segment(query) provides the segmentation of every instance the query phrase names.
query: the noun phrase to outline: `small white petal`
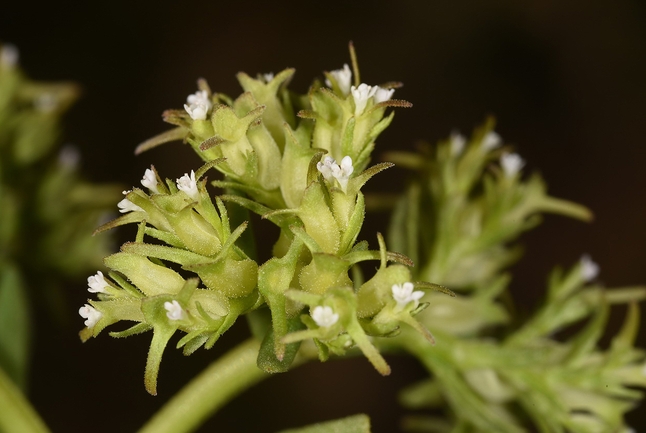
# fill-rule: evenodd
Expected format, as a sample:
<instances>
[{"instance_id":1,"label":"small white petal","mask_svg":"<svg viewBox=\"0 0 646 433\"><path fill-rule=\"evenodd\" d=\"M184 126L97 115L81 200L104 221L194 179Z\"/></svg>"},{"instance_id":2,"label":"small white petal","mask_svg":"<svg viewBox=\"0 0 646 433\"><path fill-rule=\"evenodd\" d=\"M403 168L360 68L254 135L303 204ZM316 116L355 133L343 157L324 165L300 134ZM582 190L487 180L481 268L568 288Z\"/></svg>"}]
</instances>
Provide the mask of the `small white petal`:
<instances>
[{"instance_id":1,"label":"small white petal","mask_svg":"<svg viewBox=\"0 0 646 433\"><path fill-rule=\"evenodd\" d=\"M199 198L199 192L198 190L194 171L192 170L189 177L189 175L185 173L182 177L176 180L177 186L179 190L183 191L193 199L196 200Z\"/></svg>"},{"instance_id":2,"label":"small white petal","mask_svg":"<svg viewBox=\"0 0 646 433\"><path fill-rule=\"evenodd\" d=\"M337 84L343 95L346 96L350 93L351 82L352 78L352 73L348 65L344 64L343 68L341 69L331 71L330 73L336 81ZM325 81L327 86L332 87L330 80L326 79Z\"/></svg>"},{"instance_id":3,"label":"small white petal","mask_svg":"<svg viewBox=\"0 0 646 433\"><path fill-rule=\"evenodd\" d=\"M212 106L212 103L206 90L201 90L187 97L187 103L190 105L201 105L205 107L206 111L210 110Z\"/></svg>"},{"instance_id":4,"label":"small white petal","mask_svg":"<svg viewBox=\"0 0 646 433\"><path fill-rule=\"evenodd\" d=\"M406 282L402 284L394 284L391 289L393 297L397 304L396 310L400 310L402 309L411 302L415 302L415 307L417 307L420 298L423 297L424 293L423 291L414 291L414 286L411 282Z\"/></svg>"},{"instance_id":5,"label":"small white petal","mask_svg":"<svg viewBox=\"0 0 646 433\"><path fill-rule=\"evenodd\" d=\"M329 327L333 325L337 322L339 318L338 314L334 312L332 308L328 306L317 306L312 310L311 315L316 324L320 327Z\"/></svg>"},{"instance_id":6,"label":"small white petal","mask_svg":"<svg viewBox=\"0 0 646 433\"><path fill-rule=\"evenodd\" d=\"M525 161L516 153L503 153L500 158L500 163L503 169L504 173L507 178L511 178L517 175L525 164Z\"/></svg>"},{"instance_id":7,"label":"small white petal","mask_svg":"<svg viewBox=\"0 0 646 433\"><path fill-rule=\"evenodd\" d=\"M355 115L357 116L362 114L367 104L368 100L374 96L378 88L377 86L369 86L363 83L358 86L359 87L352 86L351 91L355 104Z\"/></svg>"},{"instance_id":8,"label":"small white petal","mask_svg":"<svg viewBox=\"0 0 646 433\"><path fill-rule=\"evenodd\" d=\"M271 72L267 73L265 73L262 75L265 82L267 83L271 82L274 78L274 74Z\"/></svg>"},{"instance_id":9,"label":"small white petal","mask_svg":"<svg viewBox=\"0 0 646 433\"><path fill-rule=\"evenodd\" d=\"M97 322L101 319L102 313L97 310L89 304L85 304L84 306L79 309L79 314L82 318L86 319L84 323L86 327L91 328L95 326Z\"/></svg>"},{"instance_id":10,"label":"small white petal","mask_svg":"<svg viewBox=\"0 0 646 433\"><path fill-rule=\"evenodd\" d=\"M17 65L19 58L19 50L15 45L11 44L5 44L0 47L0 66L9 68L13 68Z\"/></svg>"},{"instance_id":11,"label":"small white petal","mask_svg":"<svg viewBox=\"0 0 646 433\"><path fill-rule=\"evenodd\" d=\"M133 203L128 199L124 197L117 205L121 213L125 213L133 211L144 211L142 208L137 205ZM131 191L122 191L122 194L126 195Z\"/></svg>"},{"instance_id":12,"label":"small white petal","mask_svg":"<svg viewBox=\"0 0 646 433\"><path fill-rule=\"evenodd\" d=\"M344 193L346 192L348 181L354 169L351 158L350 156L346 156L342 159L340 167L333 158L329 156L325 156L322 162L317 162L317 168L328 182L331 182L333 178L337 180Z\"/></svg>"},{"instance_id":13,"label":"small white petal","mask_svg":"<svg viewBox=\"0 0 646 433\"><path fill-rule=\"evenodd\" d=\"M185 109L189 115L193 120L205 120L207 116L208 108L203 104L192 104L190 105L184 104Z\"/></svg>"},{"instance_id":14,"label":"small white petal","mask_svg":"<svg viewBox=\"0 0 646 433\"><path fill-rule=\"evenodd\" d=\"M165 302L163 307L167 310L166 314L169 320L181 320L185 318L185 313L181 306L177 300L172 300L172 302Z\"/></svg>"},{"instance_id":15,"label":"small white petal","mask_svg":"<svg viewBox=\"0 0 646 433\"><path fill-rule=\"evenodd\" d=\"M589 255L586 254L581 257L580 261L581 269L581 275L583 279L587 282L591 281L597 277L599 273L600 269L599 265L593 261Z\"/></svg>"},{"instance_id":16,"label":"small white petal","mask_svg":"<svg viewBox=\"0 0 646 433\"><path fill-rule=\"evenodd\" d=\"M377 86L377 89L374 95L374 100L376 104L382 102L390 100L392 96L394 93L395 89L385 89Z\"/></svg>"},{"instance_id":17,"label":"small white petal","mask_svg":"<svg viewBox=\"0 0 646 433\"><path fill-rule=\"evenodd\" d=\"M110 286L108 282L105 279L101 271L98 271L96 274L87 278L88 288L89 293L106 293L105 288Z\"/></svg>"},{"instance_id":18,"label":"small white petal","mask_svg":"<svg viewBox=\"0 0 646 433\"><path fill-rule=\"evenodd\" d=\"M158 182L155 174L153 170L151 169L146 169L143 177L141 181L142 185L147 188L154 193L159 193L157 186Z\"/></svg>"},{"instance_id":19,"label":"small white petal","mask_svg":"<svg viewBox=\"0 0 646 433\"><path fill-rule=\"evenodd\" d=\"M323 160L317 163L317 169L323 176L327 181L331 181L333 174L333 167L336 166L336 162L333 158L329 156L325 156Z\"/></svg>"},{"instance_id":20,"label":"small white petal","mask_svg":"<svg viewBox=\"0 0 646 433\"><path fill-rule=\"evenodd\" d=\"M354 168L352 162L351 156L345 156L342 160L339 169L333 173L334 177L336 178L340 185L342 190L346 192L348 182L350 177L353 172Z\"/></svg>"},{"instance_id":21,"label":"small white petal","mask_svg":"<svg viewBox=\"0 0 646 433\"><path fill-rule=\"evenodd\" d=\"M456 131L451 133L450 139L451 153L454 156L459 156L463 152L466 142L466 138Z\"/></svg>"},{"instance_id":22,"label":"small white petal","mask_svg":"<svg viewBox=\"0 0 646 433\"><path fill-rule=\"evenodd\" d=\"M489 131L483 138L481 143L481 147L484 152L487 152L496 148L500 147L502 144L502 140L500 136L493 131Z\"/></svg>"}]
</instances>

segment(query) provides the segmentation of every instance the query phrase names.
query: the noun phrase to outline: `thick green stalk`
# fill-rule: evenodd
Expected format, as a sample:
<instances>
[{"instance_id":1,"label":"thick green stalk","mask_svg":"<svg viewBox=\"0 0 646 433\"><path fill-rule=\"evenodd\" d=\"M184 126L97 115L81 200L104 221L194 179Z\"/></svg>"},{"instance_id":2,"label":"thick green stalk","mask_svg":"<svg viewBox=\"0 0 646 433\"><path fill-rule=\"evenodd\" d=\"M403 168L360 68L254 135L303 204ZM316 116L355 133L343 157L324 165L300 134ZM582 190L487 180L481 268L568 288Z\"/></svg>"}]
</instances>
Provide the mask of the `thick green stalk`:
<instances>
[{"instance_id":1,"label":"thick green stalk","mask_svg":"<svg viewBox=\"0 0 646 433\"><path fill-rule=\"evenodd\" d=\"M36 412L20 391L6 375L2 369L0 369L0 431L7 432L36 433L46 433L50 431Z\"/></svg>"},{"instance_id":2,"label":"thick green stalk","mask_svg":"<svg viewBox=\"0 0 646 433\"><path fill-rule=\"evenodd\" d=\"M204 420L240 393L269 375L258 368L256 363L260 342L252 338L239 345L213 363L190 382L151 418L141 429L139 433L180 433L192 431L201 425Z\"/></svg>"}]
</instances>

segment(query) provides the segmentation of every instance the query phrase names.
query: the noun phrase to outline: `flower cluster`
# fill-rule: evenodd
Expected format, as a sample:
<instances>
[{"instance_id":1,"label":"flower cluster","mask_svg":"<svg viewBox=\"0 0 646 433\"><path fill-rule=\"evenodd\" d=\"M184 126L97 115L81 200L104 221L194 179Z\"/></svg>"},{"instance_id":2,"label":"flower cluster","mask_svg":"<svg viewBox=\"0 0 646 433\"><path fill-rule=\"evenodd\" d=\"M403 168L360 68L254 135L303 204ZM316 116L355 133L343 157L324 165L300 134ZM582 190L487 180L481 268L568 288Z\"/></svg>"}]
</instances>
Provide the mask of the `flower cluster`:
<instances>
[{"instance_id":1,"label":"flower cluster","mask_svg":"<svg viewBox=\"0 0 646 433\"><path fill-rule=\"evenodd\" d=\"M353 73L347 68L327 74L327 88L315 83L306 97L291 94L285 86L295 71L289 69L272 76L260 75L255 79L241 72L237 77L245 92L234 100L210 90L205 81L199 81L200 90L189 97L183 110L168 110L163 118L177 127L140 145L138 152L176 138L188 142L206 163L204 168L163 184L153 168L146 171L140 183L149 191L133 188L117 206L124 215L100 229L105 229L128 223L140 223L136 242L124 244L120 252L105 258L113 282L98 274L92 278L91 291L100 297L79 311L90 325L82 333L83 339L97 335L103 328L121 319L138 322L131 330L111 335L121 336L153 329L153 338L146 371L146 388L154 394L159 361L168 339L177 329L188 334L179 341L187 354L202 346L211 347L239 316L266 304L273 319L260 358L272 360L268 372L288 368L298 346L303 339L315 339L321 360L357 346L381 374L388 374L390 369L368 336L393 336L400 332L401 323L409 325L433 342L431 334L414 317L429 304L419 302L425 292L413 288L448 291L439 286L413 280L408 267L413 263L405 256L387 251L383 238L379 235L379 250L370 250L366 241L357 241L365 213L365 199L360 189L371 177L393 165L387 162L367 167L375 140L393 118L384 114L389 106L410 106L409 102L392 100L393 88L351 82ZM246 226L245 222L231 234L224 202L256 213L281 228L272 258L256 262L234 243ZM216 197L217 211L206 190L205 171L212 167L226 176L212 184L237 193ZM354 265L367 260L381 261L377 273L363 282L349 277ZM164 264L167 260L196 275L188 280ZM156 238L167 246L145 243L145 236Z\"/></svg>"},{"instance_id":2,"label":"flower cluster","mask_svg":"<svg viewBox=\"0 0 646 433\"><path fill-rule=\"evenodd\" d=\"M623 415L640 396L630 386L646 386L646 376L638 374L644 364L644 354L633 347L638 321L636 301L646 298L645 288L603 289L594 283L600 267L586 254L567 273L558 269L551 275L545 304L518 329L495 332L502 326L510 323L511 312L501 298L511 278L504 270L519 257L519 249L510 243L521 233L538 224L540 213L551 212L586 220L590 219L590 212L581 206L548 196L543 181L535 175L523 180L524 160L503 143L490 121L468 140L456 132L435 147L423 148L423 157L391 153L388 158L417 169L417 176L395 210L389 237L391 246L411 257L419 265L411 271L414 278L435 281L461 293L459 297L426 296L429 306L416 318L443 342L430 349L419 335L405 331L399 342L428 368L432 378L407 390L401 399L412 409L441 404L456 415L463 428L474 431L521 432L527 419L549 431L624 431ZM606 322L610 303L631 303L624 327L606 352L596 348ZM586 326L570 340L559 341L553 337L556 332L587 318ZM416 301L413 286L392 288L403 300ZM435 428L434 419L418 417L418 421Z\"/></svg>"}]
</instances>

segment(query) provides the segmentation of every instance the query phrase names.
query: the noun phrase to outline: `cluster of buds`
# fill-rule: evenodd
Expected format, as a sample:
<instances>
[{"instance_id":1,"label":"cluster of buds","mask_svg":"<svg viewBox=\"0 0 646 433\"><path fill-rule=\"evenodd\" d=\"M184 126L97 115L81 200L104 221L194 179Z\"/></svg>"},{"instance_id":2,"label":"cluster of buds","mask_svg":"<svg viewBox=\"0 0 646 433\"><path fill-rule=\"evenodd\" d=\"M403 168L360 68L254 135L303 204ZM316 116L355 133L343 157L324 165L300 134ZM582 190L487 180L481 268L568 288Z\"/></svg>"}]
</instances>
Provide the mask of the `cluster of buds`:
<instances>
[{"instance_id":1,"label":"cluster of buds","mask_svg":"<svg viewBox=\"0 0 646 433\"><path fill-rule=\"evenodd\" d=\"M137 188L126 192L126 196L119 204L122 216L100 227L98 232L129 223L139 223L136 241L124 244L119 252L105 258L104 263L113 270L107 279L102 272L88 278L88 292L97 294L99 300L92 300L78 311L84 319L86 327L81 334L83 340L96 336L107 326L122 320L138 322L126 331L110 333L117 338L151 330L153 337L146 368L145 383L148 391L155 395L157 373L165 346L175 331L180 330L187 334L177 343L188 355L202 346L210 348L225 331L229 329L240 315L255 307L260 301L257 289L257 264L234 244L246 227L244 223L231 232L226 208L221 200L212 201L205 188L206 180L202 175L218 160L176 180L162 183L153 166L146 171L141 183L147 191ZM196 276L187 279L164 263L173 263ZM162 241L165 245L144 242L147 237Z\"/></svg>"},{"instance_id":2,"label":"cluster of buds","mask_svg":"<svg viewBox=\"0 0 646 433\"><path fill-rule=\"evenodd\" d=\"M357 242L365 213L365 199L361 189L370 178L393 164L383 163L367 167L376 137L392 122L393 114L383 117L388 106L408 107L410 103L391 99L397 82L375 87L360 83L355 61L354 85L349 67L327 74L326 87L315 81L307 96L293 95L285 86L295 72L293 68L253 78L241 72L237 77L245 92L234 100L222 94L213 93L203 79L198 82L199 92L189 96L183 110L168 110L163 118L177 127L140 145L137 152L180 138L191 145L206 163L203 168L164 186L152 168L145 173L142 183L149 193L137 188L126 192L118 207L125 214L100 230L128 223L140 223L136 242L124 244L120 252L106 258L104 263L113 270L105 291L78 312L88 321L82 335L85 339L120 319L138 322L131 330L112 334L120 336L152 329L154 333L146 371L146 387L153 393L161 352L175 329L188 333L179 343L188 354L203 344L209 348L239 315L266 304L273 321L265 336L264 357L284 366L302 339L315 339L322 360L357 346L382 375L391 371L368 336L394 336L403 324L415 328L432 343L432 334L413 317L429 304L419 302L425 292L420 289L449 291L429 283L413 281L409 269L413 262L403 255L387 251L383 238L379 235L379 250L370 250L366 241ZM272 257L263 263L251 260L234 243L247 224L242 224L231 234L224 202L255 212L281 229ZM238 193L216 197L218 214L206 190L205 170L212 167L224 174L224 179L212 184ZM367 280L349 277L361 271L356 265L367 260L380 260L379 270ZM186 279L161 261L173 262L196 277ZM144 236L152 237L168 245L145 244ZM89 287L104 286L98 273Z\"/></svg>"}]
</instances>

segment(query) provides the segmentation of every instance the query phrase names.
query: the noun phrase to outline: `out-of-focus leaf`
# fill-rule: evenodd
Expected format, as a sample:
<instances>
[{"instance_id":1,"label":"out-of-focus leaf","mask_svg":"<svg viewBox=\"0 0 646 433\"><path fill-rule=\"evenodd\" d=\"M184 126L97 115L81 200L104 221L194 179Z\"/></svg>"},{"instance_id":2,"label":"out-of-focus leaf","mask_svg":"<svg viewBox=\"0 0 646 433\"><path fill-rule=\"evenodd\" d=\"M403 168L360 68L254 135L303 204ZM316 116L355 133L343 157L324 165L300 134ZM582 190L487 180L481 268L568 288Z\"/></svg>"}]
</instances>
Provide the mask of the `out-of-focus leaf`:
<instances>
[{"instance_id":1,"label":"out-of-focus leaf","mask_svg":"<svg viewBox=\"0 0 646 433\"><path fill-rule=\"evenodd\" d=\"M30 332L28 304L24 287L18 270L10 264L1 264L0 269L0 366L13 381L18 386L24 389L26 385L29 350L29 336Z\"/></svg>"},{"instance_id":2,"label":"out-of-focus leaf","mask_svg":"<svg viewBox=\"0 0 646 433\"><path fill-rule=\"evenodd\" d=\"M364 414L359 414L337 420L323 422L300 428L284 430L278 433L370 433L370 421L368 416Z\"/></svg>"}]
</instances>

